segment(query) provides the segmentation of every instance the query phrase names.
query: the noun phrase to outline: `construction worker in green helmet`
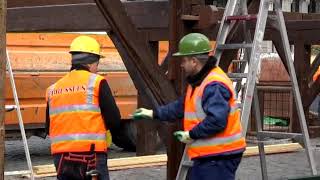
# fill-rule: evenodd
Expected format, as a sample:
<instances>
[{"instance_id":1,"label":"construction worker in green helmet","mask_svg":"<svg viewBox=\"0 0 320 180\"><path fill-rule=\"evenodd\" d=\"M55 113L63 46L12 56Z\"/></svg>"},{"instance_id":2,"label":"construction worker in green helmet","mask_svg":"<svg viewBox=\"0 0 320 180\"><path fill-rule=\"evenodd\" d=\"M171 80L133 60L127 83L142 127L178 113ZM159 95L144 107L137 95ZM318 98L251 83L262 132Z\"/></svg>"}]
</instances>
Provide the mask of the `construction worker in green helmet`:
<instances>
[{"instance_id":1,"label":"construction worker in green helmet","mask_svg":"<svg viewBox=\"0 0 320 180\"><path fill-rule=\"evenodd\" d=\"M151 119L156 119L162 121L171 121L177 119L183 119L183 130L175 132L174 135L180 142L188 144L187 154L194 164L190 172L189 179L194 180L214 180L212 179L234 180L236 171L246 147L245 139L242 135L242 130L240 120L240 112L235 100L235 93L231 81L223 70L216 66L216 58L208 55L212 50L209 39L202 34L196 33L190 33L182 38L179 43L179 51L172 56L181 57L181 66L185 73L188 86L184 96L166 105L158 107L152 110L143 108L136 109L132 117L137 120L146 118Z\"/></svg>"},{"instance_id":2,"label":"construction worker in green helmet","mask_svg":"<svg viewBox=\"0 0 320 180\"><path fill-rule=\"evenodd\" d=\"M72 41L70 46L71 62L71 68L69 72L55 83L48 88L46 93L47 107L46 129L51 141L51 152L53 156L57 174L57 179L62 180L79 180L92 179L88 176L92 171L96 176L97 172L100 180L109 180L109 175L107 167L107 155L108 147L111 142L111 135L109 129L114 134L113 132L118 132L120 127L120 113L107 82L105 78L97 74L99 62L102 56L100 45L94 38L87 36L79 36Z\"/></svg>"}]
</instances>

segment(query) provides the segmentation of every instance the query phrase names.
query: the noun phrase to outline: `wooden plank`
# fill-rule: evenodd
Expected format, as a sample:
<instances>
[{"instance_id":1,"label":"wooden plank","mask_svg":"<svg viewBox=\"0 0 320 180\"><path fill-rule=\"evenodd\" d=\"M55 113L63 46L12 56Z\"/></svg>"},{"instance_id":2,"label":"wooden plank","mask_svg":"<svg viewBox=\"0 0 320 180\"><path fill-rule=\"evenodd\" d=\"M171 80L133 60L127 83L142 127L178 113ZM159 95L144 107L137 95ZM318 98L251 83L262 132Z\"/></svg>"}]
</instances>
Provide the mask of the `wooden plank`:
<instances>
[{"instance_id":1,"label":"wooden plank","mask_svg":"<svg viewBox=\"0 0 320 180\"><path fill-rule=\"evenodd\" d=\"M101 14L93 2L90 4L74 4L62 6L38 6L26 8L21 8L17 7L13 8L8 8L8 13L7 20L8 18L7 31L10 32L37 32L44 31L48 32L83 31L87 28L87 31L100 31L105 30L110 28L105 22ZM81 18L81 23L78 22ZM19 17L25 17L23 18L17 18Z\"/></svg>"},{"instance_id":2,"label":"wooden plank","mask_svg":"<svg viewBox=\"0 0 320 180\"><path fill-rule=\"evenodd\" d=\"M61 0L57 2L53 1L29 0L26 2L16 0L9 6L7 20L8 18L7 29L8 32L23 32L44 31L48 32L67 31L104 31L109 29L109 25L105 21L95 4L90 0L69 0L65 2ZM169 39L168 28L168 1L124 1L123 4L135 27L147 34L148 39L150 38L154 41ZM315 14L308 16L303 16L299 13L285 13L287 27L289 32L289 37L291 38L290 34L295 31L308 30L315 30L320 29L320 14ZM216 25L223 13L223 8L213 12L209 11L207 7L200 11L200 17L199 24L194 27L200 30L208 29L204 32L211 37ZM70 5L56 6L43 6L46 5L56 5L61 3ZM314 41L319 41L317 37L313 37ZM28 8L21 8L21 6L28 6ZM77 23L79 19L81 19L81 23ZM157 8L157 12L153 10ZM79 4L72 4L74 3L81 3ZM273 26L275 29L277 26Z\"/></svg>"},{"instance_id":3,"label":"wooden plank","mask_svg":"<svg viewBox=\"0 0 320 180\"><path fill-rule=\"evenodd\" d=\"M4 104L5 106L4 99L5 86L6 66L6 15L7 11L6 6L6 0L0 0L0 163L0 180L4 180L4 164L5 138L5 134L4 117L5 111Z\"/></svg>"},{"instance_id":4,"label":"wooden plank","mask_svg":"<svg viewBox=\"0 0 320 180\"><path fill-rule=\"evenodd\" d=\"M94 3L94 0L54 0L56 1L48 0L22 0L24 1L18 0L9 0L7 3L7 7L9 8L16 7L20 7L37 6L41 6L56 5L71 4L88 3Z\"/></svg>"},{"instance_id":5,"label":"wooden plank","mask_svg":"<svg viewBox=\"0 0 320 180\"><path fill-rule=\"evenodd\" d=\"M298 143L290 143L288 144L284 144L266 145L265 148L265 153L268 154L275 154L284 153L293 152L297 151L302 150L302 146ZM257 146L253 146L255 147L247 147L245 152L244 153L244 157L254 156L259 155L259 151Z\"/></svg>"},{"instance_id":6,"label":"wooden plank","mask_svg":"<svg viewBox=\"0 0 320 180\"><path fill-rule=\"evenodd\" d=\"M27 8L23 7L14 7L8 8L8 13L7 20L8 18L7 31L10 32L45 32L70 31L68 32L77 31L105 31L110 29L110 27L101 14L95 3L83 3L79 4L70 4L55 6L31 6ZM147 32L152 32L152 29L168 28L168 15L167 8L168 2L164 1L156 1L142 2L126 1L122 3L125 7L126 11L132 20L135 26L139 29L151 29ZM157 12L153 10L157 8ZM81 19L81 23L79 23L79 19ZM16 18L18 17L25 17L23 18Z\"/></svg>"},{"instance_id":7,"label":"wooden plank","mask_svg":"<svg viewBox=\"0 0 320 180\"><path fill-rule=\"evenodd\" d=\"M108 169L112 171L113 170L118 170L134 168L141 167L157 166L164 165L167 163L167 155L165 154L160 154L162 155L143 156L137 157L133 157L114 159L108 159ZM300 144L296 143L291 143L287 144L265 145L265 153L268 154L274 154L294 152L302 150L302 148ZM42 177L50 176L54 176L56 171L54 167L54 165L50 164L51 165L45 165L35 166L33 167L34 173L36 174L36 178L42 175ZM257 146L252 146L254 147L247 147L245 152L244 153L244 157L255 156L259 154L259 151Z\"/></svg>"}]
</instances>

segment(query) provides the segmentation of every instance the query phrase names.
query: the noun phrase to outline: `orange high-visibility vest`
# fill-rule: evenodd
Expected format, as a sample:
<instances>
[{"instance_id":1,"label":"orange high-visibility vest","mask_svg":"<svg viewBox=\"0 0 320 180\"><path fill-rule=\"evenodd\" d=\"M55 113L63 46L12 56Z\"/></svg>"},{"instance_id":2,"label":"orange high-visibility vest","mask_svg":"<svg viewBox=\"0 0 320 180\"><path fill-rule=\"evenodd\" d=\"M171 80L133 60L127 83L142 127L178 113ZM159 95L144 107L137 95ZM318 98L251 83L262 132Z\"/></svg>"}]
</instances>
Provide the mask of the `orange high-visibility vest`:
<instances>
[{"instance_id":1,"label":"orange high-visibility vest","mask_svg":"<svg viewBox=\"0 0 320 180\"><path fill-rule=\"evenodd\" d=\"M96 152L107 152L106 137L106 128L101 113L99 103L99 89L100 83L105 77L82 70L74 70L69 73L52 85L47 90L47 101L49 106L50 124L50 130L49 134L51 142L51 154L70 152L89 152L92 144L94 144Z\"/></svg>"},{"instance_id":2,"label":"orange high-visibility vest","mask_svg":"<svg viewBox=\"0 0 320 180\"><path fill-rule=\"evenodd\" d=\"M207 117L202 107L202 98L204 90L208 84L213 82L217 82L221 83L228 88L231 93L231 97L229 101L230 110L227 121L227 125L224 131L214 135L211 137L204 139L195 140L195 141L189 144L188 154L191 159L194 158L211 155L217 155L226 153L230 153L244 149L246 146L245 138L242 135L242 129L240 119L240 111L235 100L235 93L233 89L232 82L223 71L218 66L210 72L201 84L193 90L190 84L187 89L187 93L185 98L184 117L184 130L189 131L195 126L199 124L203 120Z\"/></svg>"},{"instance_id":3,"label":"orange high-visibility vest","mask_svg":"<svg viewBox=\"0 0 320 180\"><path fill-rule=\"evenodd\" d=\"M316 72L313 77L313 81L316 81L320 75L320 65L318 69Z\"/></svg>"}]
</instances>

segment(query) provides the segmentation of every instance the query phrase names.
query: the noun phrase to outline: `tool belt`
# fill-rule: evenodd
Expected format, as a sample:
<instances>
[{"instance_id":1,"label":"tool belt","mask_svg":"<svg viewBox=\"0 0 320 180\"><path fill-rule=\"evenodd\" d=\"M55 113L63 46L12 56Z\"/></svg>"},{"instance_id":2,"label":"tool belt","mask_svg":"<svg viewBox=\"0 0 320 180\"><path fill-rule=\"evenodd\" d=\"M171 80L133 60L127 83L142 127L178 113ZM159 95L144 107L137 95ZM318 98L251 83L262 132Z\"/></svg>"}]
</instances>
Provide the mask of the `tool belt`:
<instances>
[{"instance_id":1,"label":"tool belt","mask_svg":"<svg viewBox=\"0 0 320 180\"><path fill-rule=\"evenodd\" d=\"M77 180L91 180L91 177L89 177L85 174L89 171L97 169L96 168L97 160L96 156L97 156L95 152L91 151L92 152L82 154L80 153L63 153L60 159L57 171L57 175L68 179Z\"/></svg>"}]
</instances>

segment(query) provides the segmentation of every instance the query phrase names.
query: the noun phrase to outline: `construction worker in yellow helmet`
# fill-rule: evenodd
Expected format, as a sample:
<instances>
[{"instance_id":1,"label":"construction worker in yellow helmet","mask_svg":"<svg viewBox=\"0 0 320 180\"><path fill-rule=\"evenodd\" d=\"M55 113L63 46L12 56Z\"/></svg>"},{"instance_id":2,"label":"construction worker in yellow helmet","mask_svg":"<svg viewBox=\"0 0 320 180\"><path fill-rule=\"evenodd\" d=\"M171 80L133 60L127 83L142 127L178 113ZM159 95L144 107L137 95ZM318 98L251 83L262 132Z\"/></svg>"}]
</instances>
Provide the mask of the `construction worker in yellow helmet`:
<instances>
[{"instance_id":1,"label":"construction worker in yellow helmet","mask_svg":"<svg viewBox=\"0 0 320 180\"><path fill-rule=\"evenodd\" d=\"M87 179L86 172L94 170L98 171L100 180L109 180L109 175L107 165L107 152L111 142L111 134L109 130L114 131L118 131L120 127L120 113L107 82L105 78L97 74L99 61L102 56L100 45L94 38L87 36L79 36L73 40L70 46L71 62L71 67L70 72L49 87L46 92L47 108L47 117L46 119L47 129L51 142L51 150L57 172L57 179L61 180L68 179L78 180Z\"/></svg>"}]
</instances>

